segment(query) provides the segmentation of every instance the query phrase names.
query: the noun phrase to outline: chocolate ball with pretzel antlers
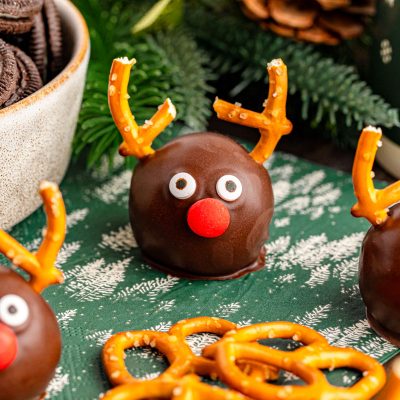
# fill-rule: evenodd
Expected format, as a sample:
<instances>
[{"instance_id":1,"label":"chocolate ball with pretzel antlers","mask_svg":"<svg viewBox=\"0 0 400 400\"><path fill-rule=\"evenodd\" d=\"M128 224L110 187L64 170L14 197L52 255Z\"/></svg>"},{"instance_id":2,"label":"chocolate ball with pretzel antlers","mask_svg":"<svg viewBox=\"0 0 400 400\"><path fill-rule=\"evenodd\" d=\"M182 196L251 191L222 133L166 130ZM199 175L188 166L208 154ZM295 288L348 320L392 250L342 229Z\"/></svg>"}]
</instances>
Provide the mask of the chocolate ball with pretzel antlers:
<instances>
[{"instance_id":1,"label":"chocolate ball with pretzel antlers","mask_svg":"<svg viewBox=\"0 0 400 400\"><path fill-rule=\"evenodd\" d=\"M34 400L45 394L46 388L53 376L61 354L61 336L57 321L50 307L39 293L49 285L62 282L63 278L61 272L54 267L55 258L63 242L65 233L65 211L64 204L57 186L46 182L41 185L41 194L43 198L48 219L48 229L41 246L36 254L31 253L12 238L5 231L0 231L0 252L7 256L13 263L28 273L31 277L28 282L14 270L0 266L0 400Z\"/></svg>"},{"instance_id":2,"label":"chocolate ball with pretzel antlers","mask_svg":"<svg viewBox=\"0 0 400 400\"><path fill-rule=\"evenodd\" d=\"M400 346L400 299L399 295L400 281L400 254L399 250L400 238L400 203L400 181L380 190L374 188L372 168L377 150L382 136L381 130L373 127L368 127L363 130L360 138L353 168L353 179L355 192L358 202L352 209L352 214L357 217L365 217L372 225L364 239L360 259L359 281L361 294L365 303L368 319L372 327L377 333L386 338L397 346Z\"/></svg>"},{"instance_id":3,"label":"chocolate ball with pretzel antlers","mask_svg":"<svg viewBox=\"0 0 400 400\"><path fill-rule=\"evenodd\" d=\"M268 65L270 83L269 94L263 113L257 113L217 99L213 106L220 119L260 129L261 139L251 153L228 137L210 132L195 133L179 137L156 151L151 148L152 142L176 116L175 108L169 99L162 105L153 117L141 126L137 125L129 107L127 89L131 67L135 61L124 58L115 59L111 69L108 92L110 109L116 124L124 139L120 149L120 155L137 157L140 161L134 172L132 179L129 205L131 222L135 236L145 258L151 266L171 274L196 279L232 279L265 266L265 243L269 234L269 225L273 212L273 193L269 176L262 164L269 158L281 136L290 133L292 126L286 118L287 68L281 60L275 60Z\"/></svg>"}]
</instances>

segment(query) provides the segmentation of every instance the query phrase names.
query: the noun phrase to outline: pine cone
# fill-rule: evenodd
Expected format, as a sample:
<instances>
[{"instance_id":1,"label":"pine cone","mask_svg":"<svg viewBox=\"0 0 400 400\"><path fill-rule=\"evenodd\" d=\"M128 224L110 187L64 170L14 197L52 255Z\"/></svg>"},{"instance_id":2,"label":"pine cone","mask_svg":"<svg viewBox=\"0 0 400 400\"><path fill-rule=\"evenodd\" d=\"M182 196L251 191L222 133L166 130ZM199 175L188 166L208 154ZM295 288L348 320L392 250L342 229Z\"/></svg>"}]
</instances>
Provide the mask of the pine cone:
<instances>
[{"instance_id":1,"label":"pine cone","mask_svg":"<svg viewBox=\"0 0 400 400\"><path fill-rule=\"evenodd\" d=\"M316 43L335 45L344 39L352 39L360 35L363 31L366 20L375 14L376 0L242 0L243 12L250 18L259 21L261 26L283 36Z\"/></svg>"}]
</instances>

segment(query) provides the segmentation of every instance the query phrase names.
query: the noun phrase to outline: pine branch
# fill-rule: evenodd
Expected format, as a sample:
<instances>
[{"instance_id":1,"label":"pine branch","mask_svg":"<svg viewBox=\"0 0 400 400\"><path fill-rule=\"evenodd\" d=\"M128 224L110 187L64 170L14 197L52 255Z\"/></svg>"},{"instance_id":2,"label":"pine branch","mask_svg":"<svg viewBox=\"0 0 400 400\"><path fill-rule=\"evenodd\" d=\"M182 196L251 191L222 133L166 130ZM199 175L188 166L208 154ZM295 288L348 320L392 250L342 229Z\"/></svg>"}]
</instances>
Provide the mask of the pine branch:
<instances>
[{"instance_id":1,"label":"pine branch","mask_svg":"<svg viewBox=\"0 0 400 400\"><path fill-rule=\"evenodd\" d=\"M130 29L134 23L147 8L139 2L126 3L122 1L100 0L77 0L89 23L92 40L92 57L88 72L86 88L77 132L74 143L74 153L77 157L83 153L87 156L87 164L89 168L97 166L105 154L111 166L122 138L115 126L108 109L107 90L109 69L113 58L120 56L134 57L139 61L134 69L129 88L133 113L139 123L143 123L166 98L170 97L176 106L178 113L176 121L155 141L155 148L178 134L184 129L204 130L211 108L207 93L212 89L205 83L211 76L205 67L207 60L204 53L200 51L190 34L180 29L151 35L132 36ZM131 166L136 161L132 158L126 158L126 165Z\"/></svg>"},{"instance_id":2,"label":"pine branch","mask_svg":"<svg viewBox=\"0 0 400 400\"><path fill-rule=\"evenodd\" d=\"M332 59L321 54L315 46L297 42L262 31L252 23L244 20L241 16L232 14L214 14L200 7L191 7L186 14L186 22L196 37L212 55L214 69L224 73L240 72L242 82L234 87L231 93L234 97L251 83L263 80L265 76L265 66L267 61L279 57L283 58L289 68L290 93L299 93L302 100L302 117L307 120L312 112L313 123L318 124L322 122L328 123L331 127L335 127L343 120L348 127L355 124L359 130L365 124L381 125L388 128L399 125L398 112L377 95L362 81L353 67L338 64ZM340 132L336 132L342 142L349 144L353 142L355 137L346 137Z\"/></svg>"}]
</instances>

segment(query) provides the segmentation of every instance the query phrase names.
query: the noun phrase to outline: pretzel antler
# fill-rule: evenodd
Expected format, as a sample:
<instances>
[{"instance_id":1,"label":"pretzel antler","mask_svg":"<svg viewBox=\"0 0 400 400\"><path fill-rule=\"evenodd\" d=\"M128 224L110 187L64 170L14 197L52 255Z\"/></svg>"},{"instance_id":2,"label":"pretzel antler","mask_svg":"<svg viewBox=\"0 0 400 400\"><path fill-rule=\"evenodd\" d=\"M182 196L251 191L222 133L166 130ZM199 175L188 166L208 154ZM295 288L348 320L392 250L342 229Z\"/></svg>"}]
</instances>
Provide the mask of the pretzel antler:
<instances>
[{"instance_id":1,"label":"pretzel antler","mask_svg":"<svg viewBox=\"0 0 400 400\"><path fill-rule=\"evenodd\" d=\"M288 85L287 68L281 59L277 59L268 64L267 68L269 76L269 91L268 98L265 103L265 107L263 112L259 113L244 109L240 105L236 104L235 105L217 98L214 104L214 109L217 113L218 118L241 125L259 129L261 134L261 138L253 150L250 155L256 162L263 163L270 157L274 150L282 135L290 134L292 128L292 124L286 117L286 105Z\"/></svg>"},{"instance_id":2,"label":"pretzel antler","mask_svg":"<svg viewBox=\"0 0 400 400\"><path fill-rule=\"evenodd\" d=\"M353 165L353 182L355 194L358 200L351 210L353 216L366 218L374 225L379 225L385 222L388 217L388 208L396 203L400 201L400 181L397 182L381 190L375 189L373 181L374 174L372 170L377 150L381 143L382 132L380 128L369 127L364 128L360 137Z\"/></svg>"},{"instance_id":3,"label":"pretzel antler","mask_svg":"<svg viewBox=\"0 0 400 400\"><path fill-rule=\"evenodd\" d=\"M151 146L154 139L172 122L176 115L176 109L169 98L160 106L158 110L151 119L146 121L144 125L138 126L131 112L128 101L129 97L127 90L132 66L136 63L135 59L129 60L127 57L114 59L112 65L109 78L108 97L110 110L115 123L124 140L119 149L121 156L134 156L140 159L155 153Z\"/></svg>"},{"instance_id":4,"label":"pretzel antler","mask_svg":"<svg viewBox=\"0 0 400 400\"><path fill-rule=\"evenodd\" d=\"M37 293L41 293L44 289L53 284L62 283L64 279L61 271L56 268L54 264L58 253L64 241L66 228L66 215L65 206L60 192L57 185L46 181L41 183L40 188L40 194L44 203L44 207L47 217L47 229L44 230L44 236L43 241L37 253L33 254L8 234L4 231L0 230L0 252L4 254L14 265L26 271L31 277L29 284Z\"/></svg>"}]
</instances>

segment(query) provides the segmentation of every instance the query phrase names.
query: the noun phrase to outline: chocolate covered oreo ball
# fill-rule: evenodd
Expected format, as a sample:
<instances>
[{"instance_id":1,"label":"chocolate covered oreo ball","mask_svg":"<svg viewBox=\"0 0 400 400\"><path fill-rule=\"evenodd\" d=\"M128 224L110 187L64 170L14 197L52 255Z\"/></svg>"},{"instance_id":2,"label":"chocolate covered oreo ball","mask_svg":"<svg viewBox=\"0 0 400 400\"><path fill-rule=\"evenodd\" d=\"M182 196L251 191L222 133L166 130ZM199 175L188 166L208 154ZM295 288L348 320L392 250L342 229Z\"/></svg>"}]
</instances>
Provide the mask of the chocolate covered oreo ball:
<instances>
[{"instance_id":1,"label":"chocolate covered oreo ball","mask_svg":"<svg viewBox=\"0 0 400 400\"><path fill-rule=\"evenodd\" d=\"M27 281L14 270L0 265L0 400L33 400L44 399L47 386L54 375L61 353L61 336L55 315L45 300L39 294L50 285L63 282L63 274L54 265L56 258L65 238L66 222L65 206L58 188L55 184L48 182L41 182L40 191L47 217L48 225L44 232L43 240L37 252L31 253L3 230L0 230L0 252L8 258L15 265L27 273Z\"/></svg>"},{"instance_id":2,"label":"chocolate covered oreo ball","mask_svg":"<svg viewBox=\"0 0 400 400\"><path fill-rule=\"evenodd\" d=\"M381 130L373 127L368 127L363 130L358 146L353 168L353 180L355 192L358 201L352 209L352 214L357 217L365 217L372 225L363 242L360 259L359 278L360 291L366 307L367 317L371 326L376 332L396 345L400 347L400 299L399 295L400 283L400 203L400 181L380 190L374 188L372 168L377 150L381 143L382 134Z\"/></svg>"},{"instance_id":3,"label":"chocolate covered oreo ball","mask_svg":"<svg viewBox=\"0 0 400 400\"><path fill-rule=\"evenodd\" d=\"M400 286L400 205L397 205L390 209L389 216L383 224L376 226L372 226L365 237L362 249L360 261L360 290L367 310L368 318L372 326L376 331L390 340L400 347L400 298L399 294Z\"/></svg>"},{"instance_id":4,"label":"chocolate covered oreo ball","mask_svg":"<svg viewBox=\"0 0 400 400\"><path fill-rule=\"evenodd\" d=\"M28 283L15 272L0 265L0 400L30 400L37 399L39 395L44 393L48 384L53 376L61 355L61 340L60 331L55 317L51 309L41 296L32 290Z\"/></svg>"},{"instance_id":5,"label":"chocolate covered oreo ball","mask_svg":"<svg viewBox=\"0 0 400 400\"><path fill-rule=\"evenodd\" d=\"M232 122L259 128L261 135L260 141L250 153L230 138L211 132L194 133L177 138L156 151L151 146L153 141L177 115L171 100L167 99L150 120L139 127L129 109L127 89L131 68L135 61L124 58L114 60L110 74L108 94L110 109L116 124L124 139L120 149L120 155L137 157L139 161L132 178L129 209L134 234L144 257L150 265L170 274L196 279L231 279L261 268L265 265L265 242L268 238L269 226L273 212L273 194L270 178L263 165L272 153L281 136L291 131L291 124L286 118L285 109L287 89L287 72L282 60L276 60L269 64L270 89L263 113L257 113L217 99L214 106L219 118Z\"/></svg>"},{"instance_id":6,"label":"chocolate covered oreo ball","mask_svg":"<svg viewBox=\"0 0 400 400\"><path fill-rule=\"evenodd\" d=\"M140 162L133 175L130 196L130 217L136 239L144 255L150 264L169 273L192 277L215 278L230 278L264 266L264 243L268 238L268 228L273 212L273 196L270 178L264 167L253 160L245 149L228 137L208 132L186 135L172 141L152 155Z\"/></svg>"}]
</instances>

